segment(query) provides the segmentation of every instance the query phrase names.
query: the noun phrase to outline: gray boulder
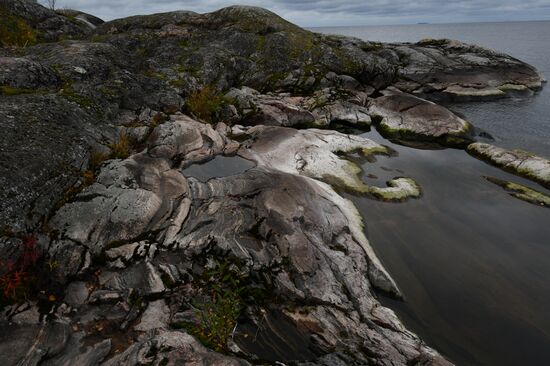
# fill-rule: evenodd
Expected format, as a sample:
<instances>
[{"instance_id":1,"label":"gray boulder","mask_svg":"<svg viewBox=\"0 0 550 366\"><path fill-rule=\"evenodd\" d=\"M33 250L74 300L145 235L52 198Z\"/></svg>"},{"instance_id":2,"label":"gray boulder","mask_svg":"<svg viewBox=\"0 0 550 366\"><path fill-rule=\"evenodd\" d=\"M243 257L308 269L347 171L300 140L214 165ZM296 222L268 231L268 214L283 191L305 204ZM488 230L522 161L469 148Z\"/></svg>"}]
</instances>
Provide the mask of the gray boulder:
<instances>
[{"instance_id":1,"label":"gray boulder","mask_svg":"<svg viewBox=\"0 0 550 366\"><path fill-rule=\"evenodd\" d=\"M369 114L378 119L378 129L385 136L401 140L424 141L436 142L444 145L459 146L467 145L473 138L473 128L471 124L439 105L406 93L388 91L385 95L369 101Z\"/></svg>"}]
</instances>

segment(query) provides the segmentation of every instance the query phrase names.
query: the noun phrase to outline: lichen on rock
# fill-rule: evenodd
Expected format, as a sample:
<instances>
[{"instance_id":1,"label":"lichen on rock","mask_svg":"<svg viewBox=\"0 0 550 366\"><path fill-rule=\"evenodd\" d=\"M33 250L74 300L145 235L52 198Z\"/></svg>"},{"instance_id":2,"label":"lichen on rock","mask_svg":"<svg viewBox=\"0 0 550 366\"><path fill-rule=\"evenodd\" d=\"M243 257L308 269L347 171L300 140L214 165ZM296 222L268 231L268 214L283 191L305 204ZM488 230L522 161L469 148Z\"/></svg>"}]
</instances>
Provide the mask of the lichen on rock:
<instances>
[{"instance_id":1,"label":"lichen on rock","mask_svg":"<svg viewBox=\"0 0 550 366\"><path fill-rule=\"evenodd\" d=\"M519 199L533 204L538 205L545 207L550 207L550 197L546 194L520 184L503 180L493 177L485 177L488 181L497 185L501 187L506 191L512 196Z\"/></svg>"},{"instance_id":2,"label":"lichen on rock","mask_svg":"<svg viewBox=\"0 0 550 366\"><path fill-rule=\"evenodd\" d=\"M488 143L471 143L466 150L472 155L504 169L518 175L523 176L539 183L546 188L550 188L550 160L548 160L526 151L517 149L509 150L489 144Z\"/></svg>"},{"instance_id":3,"label":"lichen on rock","mask_svg":"<svg viewBox=\"0 0 550 366\"><path fill-rule=\"evenodd\" d=\"M371 247L360 212L338 190L394 201L420 197L422 191L412 178L394 177L383 187L366 186L352 154L365 159L390 152L386 147L363 137L334 131L336 124L366 130L374 123L401 139L432 141L458 147L472 139L469 123L424 98L458 97L461 91L473 99L498 90L498 96L534 91L542 85L543 78L533 67L505 55L453 41L426 41L415 44L383 44L346 37L321 35L299 28L265 9L236 6L205 14L183 11L132 17L106 22L76 11L53 12L29 0L7 0L9 15L25 21L37 38L23 50L5 46L0 51L0 123L5 135L1 141L0 192L0 218L7 227L0 232L1 259L15 256L24 231L36 232L51 274L66 293L57 293L8 306L0 314L0 353L9 365L101 364L114 365L199 363L243 366L263 360L309 365L380 364L449 365L448 361L406 328L393 312L378 301L379 293L399 298L402 293ZM184 173L188 166L235 154L256 163L256 167L203 182ZM471 143L469 151L482 151L503 166L510 165L545 184L545 160L516 152L506 153ZM476 90L464 90L476 82Z\"/></svg>"}]
</instances>

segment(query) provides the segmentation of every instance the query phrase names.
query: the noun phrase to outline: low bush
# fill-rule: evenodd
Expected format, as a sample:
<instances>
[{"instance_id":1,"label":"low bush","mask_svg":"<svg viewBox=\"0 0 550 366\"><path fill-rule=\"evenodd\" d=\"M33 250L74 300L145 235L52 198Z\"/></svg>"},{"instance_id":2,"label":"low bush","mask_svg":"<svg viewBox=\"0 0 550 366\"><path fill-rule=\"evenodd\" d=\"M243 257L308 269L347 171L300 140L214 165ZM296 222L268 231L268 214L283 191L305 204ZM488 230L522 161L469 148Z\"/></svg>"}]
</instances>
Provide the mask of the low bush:
<instances>
[{"instance_id":1,"label":"low bush","mask_svg":"<svg viewBox=\"0 0 550 366\"><path fill-rule=\"evenodd\" d=\"M0 8L0 45L3 47L24 47L36 43L37 39L37 33L24 19L10 14L4 9Z\"/></svg>"},{"instance_id":2,"label":"low bush","mask_svg":"<svg viewBox=\"0 0 550 366\"><path fill-rule=\"evenodd\" d=\"M187 98L186 105L187 112L204 121L210 123L216 122L218 116L224 103L223 96L216 91L214 87L210 86L207 86L202 89L194 92Z\"/></svg>"},{"instance_id":3,"label":"low bush","mask_svg":"<svg viewBox=\"0 0 550 366\"><path fill-rule=\"evenodd\" d=\"M124 159L130 156L130 141L125 133L121 132L118 137L118 140L108 146L111 150L111 153L109 157L113 159Z\"/></svg>"},{"instance_id":4,"label":"low bush","mask_svg":"<svg viewBox=\"0 0 550 366\"><path fill-rule=\"evenodd\" d=\"M30 296L32 284L35 279L33 267L36 265L41 254L36 244L36 238L33 236L27 236L22 238L22 249L20 255L14 260L8 260L2 263L3 274L0 277L0 303L13 303L25 299Z\"/></svg>"}]
</instances>

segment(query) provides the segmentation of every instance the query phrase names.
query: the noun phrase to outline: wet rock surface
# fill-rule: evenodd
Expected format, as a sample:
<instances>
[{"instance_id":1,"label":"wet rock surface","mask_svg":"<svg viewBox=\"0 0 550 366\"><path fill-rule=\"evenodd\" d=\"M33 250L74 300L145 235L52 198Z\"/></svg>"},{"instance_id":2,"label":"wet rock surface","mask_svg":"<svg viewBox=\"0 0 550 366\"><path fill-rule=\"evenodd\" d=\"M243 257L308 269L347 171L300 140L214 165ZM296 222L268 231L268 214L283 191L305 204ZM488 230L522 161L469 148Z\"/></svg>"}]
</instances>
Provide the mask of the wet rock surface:
<instances>
[{"instance_id":1,"label":"wet rock surface","mask_svg":"<svg viewBox=\"0 0 550 366\"><path fill-rule=\"evenodd\" d=\"M520 184L512 182L502 180L497 178L491 177L486 177L487 180L501 187L512 196L519 199L533 204L538 205L545 207L550 207L550 197L544 193L538 191Z\"/></svg>"},{"instance_id":2,"label":"wet rock surface","mask_svg":"<svg viewBox=\"0 0 550 366\"><path fill-rule=\"evenodd\" d=\"M471 154L494 165L501 167L515 174L520 175L537 182L546 188L550 188L550 160L543 158L526 151L517 149L513 150L509 150L485 143L473 143L468 146L467 151Z\"/></svg>"},{"instance_id":3,"label":"wet rock surface","mask_svg":"<svg viewBox=\"0 0 550 366\"><path fill-rule=\"evenodd\" d=\"M26 47L0 48L0 125L4 132L0 145L0 204L0 254L3 262L0 325L0 351L5 365L149 365L185 364L238 365L278 362L303 365L446 365L451 364L403 326L392 310L379 303L380 294L400 298L400 290L371 247L360 215L351 202L339 195L342 191L381 200L399 201L421 197L421 188L412 177L393 176L384 188L365 185L357 160L376 159L377 153L392 156L392 150L368 139L331 130L336 125L365 129L382 117L380 125L407 130L400 138L458 145L471 139L469 124L444 108L419 97L436 98L533 91L541 87L542 78L534 68L508 56L452 41L427 41L416 44L381 44L308 32L261 8L235 6L204 15L185 11L126 18L107 22L77 11L53 12L27 0L1 2L10 15L23 19L42 35ZM505 167L524 168L541 183L546 184L544 159L474 143L469 148ZM237 156L255 165L227 174L197 180L187 169L201 163ZM19 267L31 276L12 287ZM381 94L393 85L392 94Z\"/></svg>"},{"instance_id":4,"label":"wet rock surface","mask_svg":"<svg viewBox=\"0 0 550 366\"><path fill-rule=\"evenodd\" d=\"M380 119L378 126L380 132L388 137L404 140L438 142L444 145L458 146L468 144L473 138L472 133L473 128L468 122L457 116L445 108L436 104L406 93L389 91L383 96L372 100L369 105L370 114Z\"/></svg>"}]
</instances>

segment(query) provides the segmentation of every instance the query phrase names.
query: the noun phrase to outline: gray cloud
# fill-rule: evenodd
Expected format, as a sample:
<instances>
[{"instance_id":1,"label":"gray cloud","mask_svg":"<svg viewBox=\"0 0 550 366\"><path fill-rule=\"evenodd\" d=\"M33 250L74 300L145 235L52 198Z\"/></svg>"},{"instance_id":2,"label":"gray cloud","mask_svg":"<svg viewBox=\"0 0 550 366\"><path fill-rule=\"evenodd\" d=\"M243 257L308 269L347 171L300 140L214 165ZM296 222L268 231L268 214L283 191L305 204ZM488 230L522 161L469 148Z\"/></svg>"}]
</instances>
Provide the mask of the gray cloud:
<instances>
[{"instance_id":1,"label":"gray cloud","mask_svg":"<svg viewBox=\"0 0 550 366\"><path fill-rule=\"evenodd\" d=\"M424 22L504 21L511 20L550 20L550 0L391 0L279 0L275 1L261 0L166 0L58 0L59 6L78 9L98 16L106 20L138 14L146 14L177 10L190 10L198 12L209 12L235 3L265 7L275 12L289 20L303 26L394 24Z\"/></svg>"}]
</instances>

